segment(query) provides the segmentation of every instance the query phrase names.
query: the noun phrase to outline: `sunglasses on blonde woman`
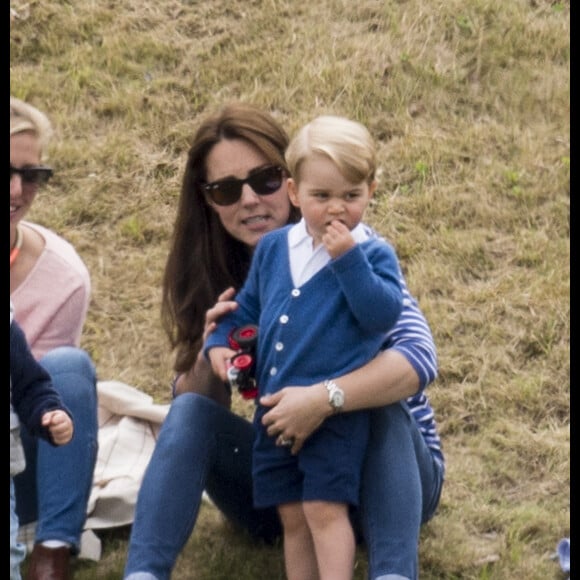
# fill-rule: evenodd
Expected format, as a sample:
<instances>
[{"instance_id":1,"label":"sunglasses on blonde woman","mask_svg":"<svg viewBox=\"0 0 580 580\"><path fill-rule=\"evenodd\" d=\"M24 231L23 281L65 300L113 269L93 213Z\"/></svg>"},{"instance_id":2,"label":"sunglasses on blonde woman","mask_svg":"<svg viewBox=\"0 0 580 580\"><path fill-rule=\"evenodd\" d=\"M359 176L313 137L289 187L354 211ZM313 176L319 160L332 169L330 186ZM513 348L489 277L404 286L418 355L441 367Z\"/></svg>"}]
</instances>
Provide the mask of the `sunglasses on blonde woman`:
<instances>
[{"instance_id":1,"label":"sunglasses on blonde woman","mask_svg":"<svg viewBox=\"0 0 580 580\"><path fill-rule=\"evenodd\" d=\"M10 181L15 175L19 175L23 184L29 186L40 186L46 184L53 175L53 169L46 166L31 166L19 168L10 165Z\"/></svg>"},{"instance_id":2,"label":"sunglasses on blonde woman","mask_svg":"<svg viewBox=\"0 0 580 580\"><path fill-rule=\"evenodd\" d=\"M261 196L266 195L270 195L279 190L283 182L285 172L283 167L277 166L268 166L254 172L245 179L238 179L230 178L209 183L201 184L201 188L211 201L220 206L229 206L239 201L241 197L243 185L248 184L256 194Z\"/></svg>"}]
</instances>

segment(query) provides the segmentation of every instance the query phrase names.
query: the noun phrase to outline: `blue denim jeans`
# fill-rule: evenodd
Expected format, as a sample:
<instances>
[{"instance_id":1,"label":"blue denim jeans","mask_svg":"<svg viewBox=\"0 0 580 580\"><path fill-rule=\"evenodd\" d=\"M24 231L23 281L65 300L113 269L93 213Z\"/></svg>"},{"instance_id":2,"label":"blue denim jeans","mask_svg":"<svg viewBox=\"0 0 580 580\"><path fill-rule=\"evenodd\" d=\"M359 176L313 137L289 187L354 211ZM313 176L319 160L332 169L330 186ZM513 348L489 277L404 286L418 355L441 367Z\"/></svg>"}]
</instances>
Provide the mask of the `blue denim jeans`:
<instances>
[{"instance_id":1,"label":"blue denim jeans","mask_svg":"<svg viewBox=\"0 0 580 580\"><path fill-rule=\"evenodd\" d=\"M257 537L270 542L281 534L281 528L275 509L257 510L253 508L251 470L251 457L254 432L250 423L203 396L187 393L175 398L161 429L157 443L140 488L130 540L124 578L128 580L168 580L178 556L192 532L197 518L204 489L227 518ZM418 546L420 525L432 516L438 504L443 478L443 468L433 459L404 403L371 411L371 435L363 477L360 512L354 515L355 525L360 524L369 552L369 578L376 580L382 576L414 580L417 576Z\"/></svg>"},{"instance_id":2,"label":"blue denim jeans","mask_svg":"<svg viewBox=\"0 0 580 580\"><path fill-rule=\"evenodd\" d=\"M434 459L405 403L398 403L371 411L371 433L363 475L360 510L357 515L368 551L369 565L369 580L416 580L418 576L418 555L420 526L434 516L439 503L444 477L444 469L441 463Z\"/></svg>"},{"instance_id":3,"label":"blue denim jeans","mask_svg":"<svg viewBox=\"0 0 580 580\"><path fill-rule=\"evenodd\" d=\"M59 347L46 354L39 362L50 374L55 388L72 414L74 423L74 436L70 443L57 448L45 441L31 436L23 425L21 433L26 457L26 470L15 478L17 512L21 525L37 521L35 541L58 540L71 544L73 553L77 553L80 545L80 539L86 518L87 505L91 489L98 445L98 425L97 412L96 373L93 363L85 351L72 347Z\"/></svg>"},{"instance_id":4,"label":"blue denim jeans","mask_svg":"<svg viewBox=\"0 0 580 580\"><path fill-rule=\"evenodd\" d=\"M18 542L18 533L19 523L16 511L16 504L13 478L11 476L10 481L10 580L21 580L20 565L24 559L26 554L26 549L24 544Z\"/></svg>"}]
</instances>

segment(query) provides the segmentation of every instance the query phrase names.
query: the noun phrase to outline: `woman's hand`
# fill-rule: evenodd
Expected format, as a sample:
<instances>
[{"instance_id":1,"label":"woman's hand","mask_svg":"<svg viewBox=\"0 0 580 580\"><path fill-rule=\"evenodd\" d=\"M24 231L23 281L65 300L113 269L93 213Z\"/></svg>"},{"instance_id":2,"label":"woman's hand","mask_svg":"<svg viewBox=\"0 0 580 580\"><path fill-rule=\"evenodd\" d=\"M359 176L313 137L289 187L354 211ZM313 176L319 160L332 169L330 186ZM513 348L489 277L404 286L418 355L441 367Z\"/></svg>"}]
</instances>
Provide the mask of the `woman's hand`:
<instances>
[{"instance_id":1,"label":"woman's hand","mask_svg":"<svg viewBox=\"0 0 580 580\"><path fill-rule=\"evenodd\" d=\"M261 397L260 404L272 408L262 417L262 423L267 429L268 436L280 437L284 440L291 440L292 444L290 449L292 454L297 454L306 440L322 423L333 412L328 402L328 395L324 384L320 383L312 386L300 387L287 387L274 394Z\"/></svg>"},{"instance_id":2,"label":"woman's hand","mask_svg":"<svg viewBox=\"0 0 580 580\"><path fill-rule=\"evenodd\" d=\"M213 332L217 326L218 320L224 315L235 310L238 306L238 303L233 300L235 293L235 288L231 287L222 292L218 297L218 302L206 312L205 319L205 323L203 335L203 341L205 341L211 332Z\"/></svg>"}]
</instances>

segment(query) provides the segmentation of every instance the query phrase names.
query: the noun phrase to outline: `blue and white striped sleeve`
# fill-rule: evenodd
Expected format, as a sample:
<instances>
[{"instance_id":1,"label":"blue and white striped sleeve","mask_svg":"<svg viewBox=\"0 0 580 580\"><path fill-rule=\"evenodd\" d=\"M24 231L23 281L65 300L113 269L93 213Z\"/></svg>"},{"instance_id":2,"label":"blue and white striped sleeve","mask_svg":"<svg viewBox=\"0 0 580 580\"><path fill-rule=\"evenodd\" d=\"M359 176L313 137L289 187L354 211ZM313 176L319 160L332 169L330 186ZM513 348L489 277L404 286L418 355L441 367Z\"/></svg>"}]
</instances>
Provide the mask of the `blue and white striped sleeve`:
<instances>
[{"instance_id":1,"label":"blue and white striped sleeve","mask_svg":"<svg viewBox=\"0 0 580 580\"><path fill-rule=\"evenodd\" d=\"M403 298L403 309L395 325L387 335L382 350L393 348L405 356L417 373L419 377L421 393L437 377L438 369L437 353L430 327L419 306L416 299L409 292L403 274L400 272L400 282ZM366 224L364 226L368 236L382 238L375 230Z\"/></svg>"},{"instance_id":2,"label":"blue and white striped sleeve","mask_svg":"<svg viewBox=\"0 0 580 580\"><path fill-rule=\"evenodd\" d=\"M383 350L393 348L405 356L418 374L420 382L420 391L422 391L437 377L438 367L437 353L432 334L429 326L416 300L409 292L403 277L401 275L401 287L403 294L403 308L400 316L392 330L388 333L383 344Z\"/></svg>"}]
</instances>

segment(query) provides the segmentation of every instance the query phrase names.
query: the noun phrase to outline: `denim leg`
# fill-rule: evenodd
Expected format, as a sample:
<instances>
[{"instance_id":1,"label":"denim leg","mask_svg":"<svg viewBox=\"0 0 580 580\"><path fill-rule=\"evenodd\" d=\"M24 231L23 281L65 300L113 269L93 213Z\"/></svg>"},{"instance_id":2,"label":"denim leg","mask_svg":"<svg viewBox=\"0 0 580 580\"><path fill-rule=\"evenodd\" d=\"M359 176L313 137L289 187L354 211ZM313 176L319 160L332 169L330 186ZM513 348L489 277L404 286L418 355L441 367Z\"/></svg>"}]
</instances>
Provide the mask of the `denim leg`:
<instances>
[{"instance_id":1,"label":"denim leg","mask_svg":"<svg viewBox=\"0 0 580 580\"><path fill-rule=\"evenodd\" d=\"M206 491L214 503L231 523L245 530L255 538L270 543L281 536L282 528L276 508L262 509L254 509L253 502L252 459L255 430L251 423L228 411L222 419L216 432L217 451L211 469L207 472Z\"/></svg>"},{"instance_id":2,"label":"denim leg","mask_svg":"<svg viewBox=\"0 0 580 580\"><path fill-rule=\"evenodd\" d=\"M154 452L144 476L138 497L125 568L125 578L168 580L177 558L192 532L197 518L204 488L227 518L257 534L268 529L268 515L279 526L275 512L260 513L252 508L251 455L253 428L251 424L208 398L193 393L184 393L174 400L161 428Z\"/></svg>"},{"instance_id":3,"label":"denim leg","mask_svg":"<svg viewBox=\"0 0 580 580\"><path fill-rule=\"evenodd\" d=\"M86 517L87 506L92 484L98 445L98 433L96 373L93 363L85 351L72 347L61 347L49 352L39 362L50 374L55 388L72 414L74 423L74 436L69 444L55 448L47 442L33 438L23 427L22 438L26 456L27 469L15 478L18 515L22 524L37 520L36 536L35 541L58 540L70 543L73 547L73 553L78 551Z\"/></svg>"},{"instance_id":4,"label":"denim leg","mask_svg":"<svg viewBox=\"0 0 580 580\"><path fill-rule=\"evenodd\" d=\"M398 403L371 411L371 435L363 475L360 514L365 540L367 544L369 557L369 579L373 580L394 578L416 580L418 576L418 553L420 526L433 515L439 501L443 477L442 468L433 458L405 403Z\"/></svg>"},{"instance_id":5,"label":"denim leg","mask_svg":"<svg viewBox=\"0 0 580 580\"><path fill-rule=\"evenodd\" d=\"M24 544L18 542L18 530L19 526L18 517L16 513L16 502L13 478L11 476L10 481L10 580L21 580L20 565L25 558L26 550Z\"/></svg>"}]
</instances>

